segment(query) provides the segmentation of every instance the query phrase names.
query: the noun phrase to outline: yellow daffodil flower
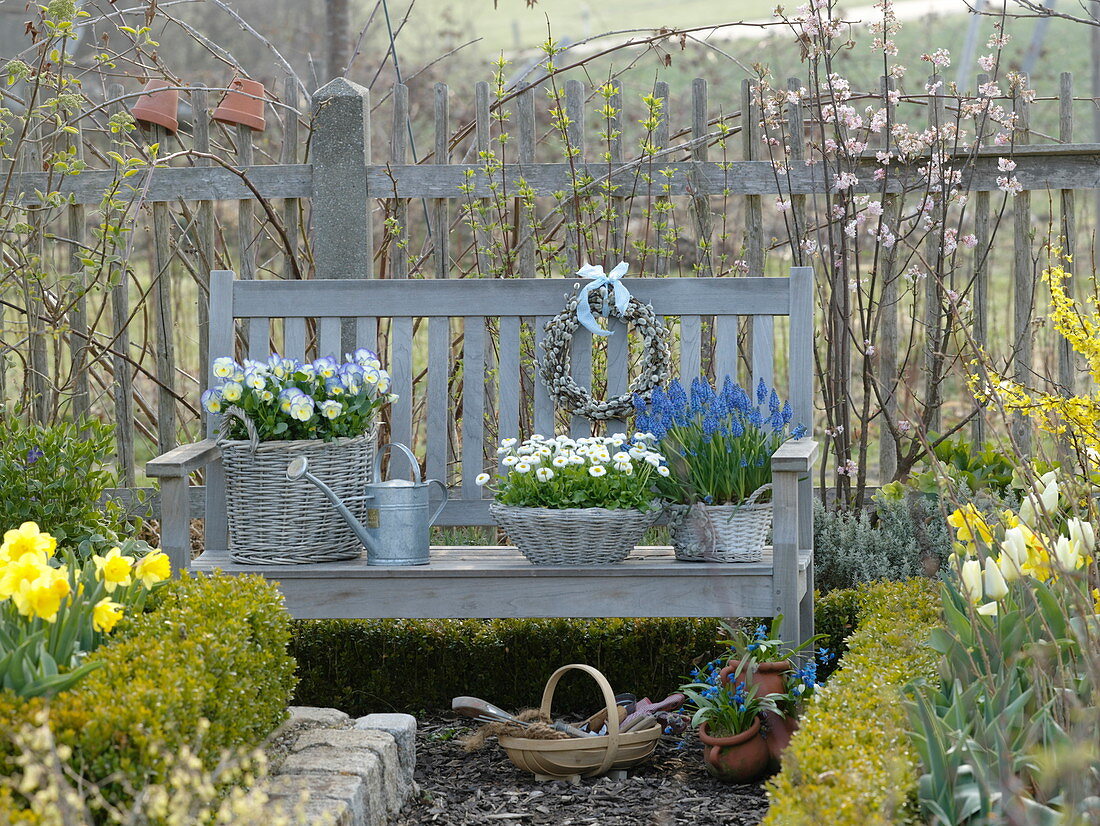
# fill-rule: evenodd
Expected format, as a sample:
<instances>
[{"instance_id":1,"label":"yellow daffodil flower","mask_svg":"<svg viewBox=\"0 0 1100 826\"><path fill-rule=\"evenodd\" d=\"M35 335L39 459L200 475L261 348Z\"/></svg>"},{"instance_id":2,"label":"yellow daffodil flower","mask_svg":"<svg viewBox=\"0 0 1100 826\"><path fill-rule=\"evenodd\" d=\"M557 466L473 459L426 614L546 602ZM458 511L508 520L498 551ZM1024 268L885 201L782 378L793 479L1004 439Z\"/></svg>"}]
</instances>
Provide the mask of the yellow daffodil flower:
<instances>
[{"instance_id":1,"label":"yellow daffodil flower","mask_svg":"<svg viewBox=\"0 0 1100 826\"><path fill-rule=\"evenodd\" d=\"M128 586L132 581L131 577L133 566L133 560L129 557L122 555L120 549L116 547L109 551L106 556L93 555L93 561L96 567L98 577L103 581L108 594L113 593L118 586Z\"/></svg>"},{"instance_id":2,"label":"yellow daffodil flower","mask_svg":"<svg viewBox=\"0 0 1100 826\"><path fill-rule=\"evenodd\" d=\"M72 593L65 569L45 568L41 576L32 581L24 581L12 598L17 609L23 616L40 618L50 623L54 622L62 601Z\"/></svg>"},{"instance_id":3,"label":"yellow daffodil flower","mask_svg":"<svg viewBox=\"0 0 1100 826\"><path fill-rule=\"evenodd\" d=\"M991 543L993 535L992 531L982 515L977 509L973 503L968 503L966 507L955 510L948 518L948 524L955 528L957 539L961 542L975 542L975 532L982 542Z\"/></svg>"},{"instance_id":4,"label":"yellow daffodil flower","mask_svg":"<svg viewBox=\"0 0 1100 826\"><path fill-rule=\"evenodd\" d=\"M17 561L7 563L0 568L0 600L6 600L19 591L24 582L32 582L38 579L48 568L44 560L34 554L25 554Z\"/></svg>"},{"instance_id":5,"label":"yellow daffodil flower","mask_svg":"<svg viewBox=\"0 0 1100 826\"><path fill-rule=\"evenodd\" d=\"M168 579L171 575L171 568L168 556L160 551L155 551L140 559L134 565L134 577L141 581L145 588L150 588L157 583Z\"/></svg>"},{"instance_id":6,"label":"yellow daffodil flower","mask_svg":"<svg viewBox=\"0 0 1100 826\"><path fill-rule=\"evenodd\" d=\"M123 615L123 606L119 603L115 602L108 597L104 597L93 608L92 622L94 630L104 633L110 633Z\"/></svg>"},{"instance_id":7,"label":"yellow daffodil flower","mask_svg":"<svg viewBox=\"0 0 1100 826\"><path fill-rule=\"evenodd\" d=\"M24 523L17 529L9 530L4 533L3 542L0 546L0 562L16 562L27 556L39 558L44 562L56 551L56 541L50 534L40 531L39 527L35 522L29 521Z\"/></svg>"}]
</instances>

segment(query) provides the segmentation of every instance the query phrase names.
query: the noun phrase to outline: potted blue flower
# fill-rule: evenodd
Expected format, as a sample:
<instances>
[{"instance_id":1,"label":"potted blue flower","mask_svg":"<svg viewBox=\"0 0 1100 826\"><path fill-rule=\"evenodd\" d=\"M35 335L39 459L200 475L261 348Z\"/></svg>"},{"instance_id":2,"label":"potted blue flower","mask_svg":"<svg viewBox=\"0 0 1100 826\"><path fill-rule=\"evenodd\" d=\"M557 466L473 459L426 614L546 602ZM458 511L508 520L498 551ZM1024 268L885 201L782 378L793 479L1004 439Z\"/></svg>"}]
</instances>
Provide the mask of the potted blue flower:
<instances>
[{"instance_id":1,"label":"potted blue flower","mask_svg":"<svg viewBox=\"0 0 1100 826\"><path fill-rule=\"evenodd\" d=\"M658 480L658 491L667 502L672 542L678 559L690 561L759 562L771 527L771 456L788 438L801 438L807 430L801 425L792 426L793 408L761 380L753 395L726 376L719 391L701 376L692 380L689 391L676 379L667 388L656 388L649 401L635 397L637 430L652 434L669 467L669 475Z\"/></svg>"}]
</instances>

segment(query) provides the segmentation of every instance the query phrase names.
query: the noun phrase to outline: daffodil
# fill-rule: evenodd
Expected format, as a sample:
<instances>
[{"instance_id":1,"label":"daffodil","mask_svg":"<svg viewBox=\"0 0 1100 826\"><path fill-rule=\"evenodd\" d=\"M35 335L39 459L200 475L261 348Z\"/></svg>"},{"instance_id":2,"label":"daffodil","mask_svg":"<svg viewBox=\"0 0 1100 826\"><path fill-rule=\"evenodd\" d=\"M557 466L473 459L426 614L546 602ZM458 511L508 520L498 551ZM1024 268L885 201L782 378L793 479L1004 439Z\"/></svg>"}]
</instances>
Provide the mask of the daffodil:
<instances>
[{"instance_id":1,"label":"daffodil","mask_svg":"<svg viewBox=\"0 0 1100 826\"><path fill-rule=\"evenodd\" d=\"M131 577L133 566L133 560L126 556L122 555L120 549L116 547L109 551L106 556L93 555L93 561L96 567L98 577L102 580L108 593L113 593L118 586L128 586L132 581Z\"/></svg>"},{"instance_id":2,"label":"daffodil","mask_svg":"<svg viewBox=\"0 0 1100 826\"><path fill-rule=\"evenodd\" d=\"M37 580L48 567L44 560L33 554L25 554L18 561L6 563L0 570L0 600L8 599L18 592L23 583Z\"/></svg>"},{"instance_id":3,"label":"daffodil","mask_svg":"<svg viewBox=\"0 0 1100 826\"><path fill-rule=\"evenodd\" d=\"M23 581L18 589L12 596L12 600L20 614L24 616L38 618L50 623L54 622L63 600L72 592L65 569L45 567L37 579Z\"/></svg>"},{"instance_id":4,"label":"daffodil","mask_svg":"<svg viewBox=\"0 0 1100 826\"><path fill-rule=\"evenodd\" d=\"M156 551L137 560L133 567L133 574L147 589L160 582L168 579L171 575L171 568L170 561L167 555L161 551Z\"/></svg>"},{"instance_id":5,"label":"daffodil","mask_svg":"<svg viewBox=\"0 0 1100 826\"><path fill-rule=\"evenodd\" d=\"M102 633L110 633L123 615L123 606L119 603L112 600L108 597L104 597L94 606L92 620L93 629Z\"/></svg>"},{"instance_id":6,"label":"daffodil","mask_svg":"<svg viewBox=\"0 0 1100 826\"><path fill-rule=\"evenodd\" d=\"M41 531L36 523L32 521L22 523L18 529L9 530L4 533L3 542L0 546L0 562L7 561L17 561L28 555L40 558L43 562L53 554L56 549L56 540L49 534Z\"/></svg>"},{"instance_id":7,"label":"daffodil","mask_svg":"<svg viewBox=\"0 0 1100 826\"><path fill-rule=\"evenodd\" d=\"M948 518L948 524L956 529L957 539L961 542L975 542L975 532L982 542L989 544L992 540L992 531L982 515L977 509L973 503L968 503L964 508L956 509Z\"/></svg>"}]
</instances>

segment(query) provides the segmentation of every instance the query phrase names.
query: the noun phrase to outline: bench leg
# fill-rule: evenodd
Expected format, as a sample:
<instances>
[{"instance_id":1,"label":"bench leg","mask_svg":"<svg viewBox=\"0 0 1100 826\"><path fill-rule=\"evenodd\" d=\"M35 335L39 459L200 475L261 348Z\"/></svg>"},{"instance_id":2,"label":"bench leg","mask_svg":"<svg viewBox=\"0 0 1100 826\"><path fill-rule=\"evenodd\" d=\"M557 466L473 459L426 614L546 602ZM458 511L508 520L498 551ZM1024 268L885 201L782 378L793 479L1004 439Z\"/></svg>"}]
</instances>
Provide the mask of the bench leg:
<instances>
[{"instance_id":1,"label":"bench leg","mask_svg":"<svg viewBox=\"0 0 1100 826\"><path fill-rule=\"evenodd\" d=\"M190 517L188 479L184 477L162 477L160 483L161 544L163 552L168 555L174 576L178 576L180 572L189 569L191 557L190 536Z\"/></svg>"},{"instance_id":2,"label":"bench leg","mask_svg":"<svg viewBox=\"0 0 1100 826\"><path fill-rule=\"evenodd\" d=\"M806 592L802 598L799 611L800 621L800 640L805 641L811 639L815 633L814 598L814 567L812 556L806 570ZM803 652L802 659L809 662L814 656L815 646L811 646Z\"/></svg>"},{"instance_id":3,"label":"bench leg","mask_svg":"<svg viewBox=\"0 0 1100 826\"><path fill-rule=\"evenodd\" d=\"M775 614L784 616L779 635L793 647L801 644L801 625L798 589L798 551L800 530L798 515L798 474L791 472L773 472L773 583Z\"/></svg>"}]
</instances>

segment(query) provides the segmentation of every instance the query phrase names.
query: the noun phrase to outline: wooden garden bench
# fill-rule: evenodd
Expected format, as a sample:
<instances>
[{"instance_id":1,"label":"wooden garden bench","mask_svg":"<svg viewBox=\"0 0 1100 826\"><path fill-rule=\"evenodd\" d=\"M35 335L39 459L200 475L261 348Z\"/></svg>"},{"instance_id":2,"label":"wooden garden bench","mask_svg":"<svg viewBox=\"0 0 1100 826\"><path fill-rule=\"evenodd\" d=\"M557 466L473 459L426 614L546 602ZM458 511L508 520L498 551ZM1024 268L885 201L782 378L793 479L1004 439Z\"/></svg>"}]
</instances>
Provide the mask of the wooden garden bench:
<instances>
[{"instance_id":1,"label":"wooden garden bench","mask_svg":"<svg viewBox=\"0 0 1100 826\"><path fill-rule=\"evenodd\" d=\"M228 555L226 504L218 447L212 439L180 447L147 463L146 473L160 480L162 545L177 567L207 572L260 573L279 582L289 611L298 618L380 618L785 616L783 637L796 642L813 634L812 492L810 474L818 446L809 438L783 444L773 458L774 541L759 564L675 562L671 548L640 548L625 563L585 567L536 567L508 547L436 547L430 565L417 567L370 567L362 560L290 566L235 565ZM274 341L283 355L296 358L341 354L355 345L375 348L380 328L389 338L389 367L399 399L390 409L391 439L413 442L413 374L427 373L422 397L427 477L453 480L452 495L437 525L491 526L486 494L473 480L494 461L495 444L487 445L485 420L491 414L501 436L519 435L521 403L530 395L535 431L553 434L556 414L550 396L522 363L521 336L540 338L545 321L560 311L574 282L565 279L347 280L277 281L235 280L232 272L212 272L209 316L211 357L235 352L238 335L247 324L245 356L265 360ZM787 340L787 390L796 423L812 423L813 274L811 268L793 268L789 277L623 279L631 293L664 316L679 319L673 348L683 377L699 375L707 354L718 376L738 374L739 332L748 349L753 385L761 378L772 384L775 341ZM189 475L205 467L205 551L191 562L189 544ZM627 336L620 331L608 338L606 358L596 360L611 394L627 388ZM574 376L584 385L592 375L592 339L577 335L573 345ZM449 467L450 415L461 399L461 454L456 466ZM451 348L460 325L462 330L462 378L452 377ZM592 435L588 419L571 420L571 435ZM307 341L308 319L314 319L316 344ZM775 317L790 319L777 328Z\"/></svg>"}]
</instances>

